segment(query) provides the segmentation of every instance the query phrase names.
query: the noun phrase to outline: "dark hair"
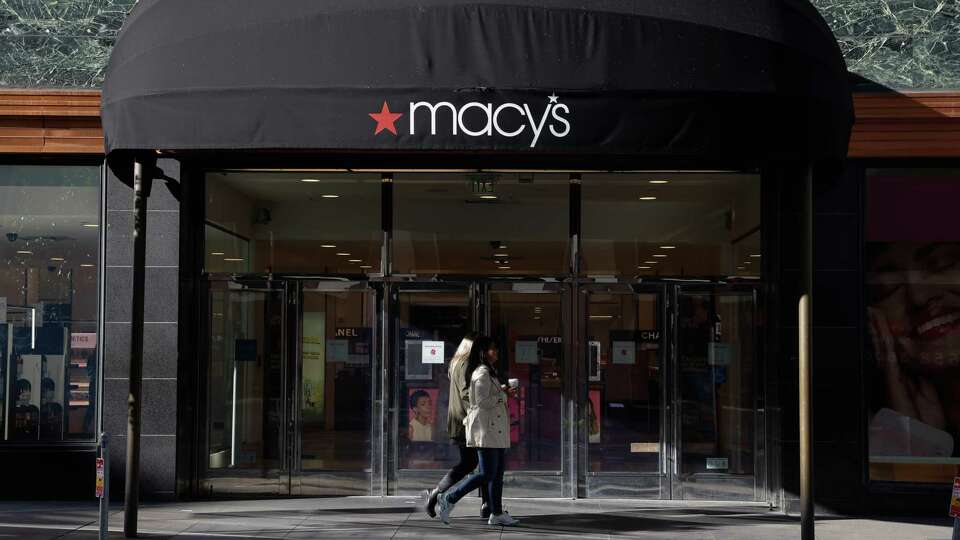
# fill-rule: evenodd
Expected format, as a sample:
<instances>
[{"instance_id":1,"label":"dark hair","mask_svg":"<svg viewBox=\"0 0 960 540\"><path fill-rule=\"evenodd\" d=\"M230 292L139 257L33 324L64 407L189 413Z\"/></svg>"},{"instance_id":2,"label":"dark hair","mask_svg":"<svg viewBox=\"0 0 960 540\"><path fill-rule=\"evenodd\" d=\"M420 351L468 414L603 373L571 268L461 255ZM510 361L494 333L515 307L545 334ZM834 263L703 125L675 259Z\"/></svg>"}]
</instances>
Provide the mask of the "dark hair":
<instances>
[{"instance_id":1,"label":"dark hair","mask_svg":"<svg viewBox=\"0 0 960 540\"><path fill-rule=\"evenodd\" d=\"M48 391L46 390L52 391L56 389L55 382L49 377L44 377L41 383L41 391Z\"/></svg>"},{"instance_id":2,"label":"dark hair","mask_svg":"<svg viewBox=\"0 0 960 540\"><path fill-rule=\"evenodd\" d=\"M485 335L481 335L475 339L469 357L468 363L465 372L465 382L469 388L473 372L484 362L486 352L492 348L496 348L497 344L493 339ZM493 375L496 376L496 371L494 366L488 365Z\"/></svg>"},{"instance_id":3,"label":"dark hair","mask_svg":"<svg viewBox=\"0 0 960 540\"><path fill-rule=\"evenodd\" d=\"M410 409L416 408L418 400L423 397L430 397L429 393L421 389L422 390L417 390L412 393L410 397Z\"/></svg>"},{"instance_id":4,"label":"dark hair","mask_svg":"<svg viewBox=\"0 0 960 540\"><path fill-rule=\"evenodd\" d=\"M30 391L32 386L29 380L21 378L17 380L15 384L16 390L18 394L24 391Z\"/></svg>"}]
</instances>

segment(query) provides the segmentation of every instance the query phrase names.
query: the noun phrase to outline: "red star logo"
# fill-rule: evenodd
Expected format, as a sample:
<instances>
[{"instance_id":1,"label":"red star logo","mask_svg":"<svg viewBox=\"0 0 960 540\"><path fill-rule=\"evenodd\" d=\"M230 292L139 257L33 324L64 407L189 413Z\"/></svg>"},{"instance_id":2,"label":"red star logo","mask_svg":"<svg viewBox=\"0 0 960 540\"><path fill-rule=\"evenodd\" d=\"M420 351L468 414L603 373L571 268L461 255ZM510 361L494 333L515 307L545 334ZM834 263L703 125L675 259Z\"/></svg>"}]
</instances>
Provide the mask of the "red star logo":
<instances>
[{"instance_id":1,"label":"red star logo","mask_svg":"<svg viewBox=\"0 0 960 540\"><path fill-rule=\"evenodd\" d=\"M390 111L386 101L384 101L380 113L369 113L369 116L374 119L377 123L375 131L375 135L380 133L381 131L386 130L395 135L398 134L395 123L399 118L403 116L402 113L394 113Z\"/></svg>"}]
</instances>

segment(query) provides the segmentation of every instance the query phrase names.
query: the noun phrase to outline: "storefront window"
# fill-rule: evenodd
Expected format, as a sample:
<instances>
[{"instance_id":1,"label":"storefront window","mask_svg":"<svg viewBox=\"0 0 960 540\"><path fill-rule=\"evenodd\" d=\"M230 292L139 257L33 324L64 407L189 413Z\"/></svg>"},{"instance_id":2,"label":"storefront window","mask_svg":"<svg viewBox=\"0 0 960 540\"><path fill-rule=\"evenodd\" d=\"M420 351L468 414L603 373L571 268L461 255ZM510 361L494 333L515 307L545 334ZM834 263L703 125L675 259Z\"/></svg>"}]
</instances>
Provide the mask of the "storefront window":
<instances>
[{"instance_id":1,"label":"storefront window","mask_svg":"<svg viewBox=\"0 0 960 540\"><path fill-rule=\"evenodd\" d=\"M866 289L868 338L869 426L870 480L924 483L949 483L960 465L960 353L960 230L956 222L955 202L960 196L960 170L925 169L919 170L878 169L867 172L866 253Z\"/></svg>"},{"instance_id":2,"label":"storefront window","mask_svg":"<svg viewBox=\"0 0 960 540\"><path fill-rule=\"evenodd\" d=\"M755 278L760 276L760 240L761 208L759 175L745 174L697 172L583 174L583 207L582 241L585 273L592 276L736 277Z\"/></svg>"},{"instance_id":3,"label":"storefront window","mask_svg":"<svg viewBox=\"0 0 960 540\"><path fill-rule=\"evenodd\" d=\"M99 230L100 168L95 166L0 166L0 284L0 440L22 442L76 440L93 440L96 432L97 357L97 270L99 254Z\"/></svg>"},{"instance_id":4,"label":"storefront window","mask_svg":"<svg viewBox=\"0 0 960 540\"><path fill-rule=\"evenodd\" d=\"M380 248L382 241L380 218L381 179L380 174L296 172L228 171L207 173L207 183L205 271L209 273L252 273L367 274L380 272Z\"/></svg>"},{"instance_id":5,"label":"storefront window","mask_svg":"<svg viewBox=\"0 0 960 540\"><path fill-rule=\"evenodd\" d=\"M569 175L558 173L403 173L395 175L394 273L426 276L452 274L504 276L517 275L554 275L566 273L568 265L568 211Z\"/></svg>"}]
</instances>

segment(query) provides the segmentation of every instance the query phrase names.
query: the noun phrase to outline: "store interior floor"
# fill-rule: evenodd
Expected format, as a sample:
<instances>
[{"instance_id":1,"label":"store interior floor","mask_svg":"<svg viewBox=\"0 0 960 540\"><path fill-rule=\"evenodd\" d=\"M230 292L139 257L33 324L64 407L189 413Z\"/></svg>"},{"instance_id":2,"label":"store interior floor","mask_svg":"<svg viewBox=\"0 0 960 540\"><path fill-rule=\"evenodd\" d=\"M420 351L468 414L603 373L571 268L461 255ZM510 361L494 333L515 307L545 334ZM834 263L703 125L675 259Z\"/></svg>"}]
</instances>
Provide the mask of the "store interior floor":
<instances>
[{"instance_id":1,"label":"store interior floor","mask_svg":"<svg viewBox=\"0 0 960 540\"><path fill-rule=\"evenodd\" d=\"M799 539L799 521L761 506L714 503L661 503L620 500L512 499L505 502L507 509L522 522L515 528L491 527L478 517L479 499L467 498L456 507L450 527L429 518L418 509L420 502L416 497L340 497L336 498L158 503L144 503L140 509L140 536L144 538L420 538L570 538L587 539L620 537L658 539L702 539L706 540ZM97 510L94 502L0 502L0 538L97 538ZM856 519L832 517L817 522L817 539L950 539L951 521L909 518ZM122 538L122 506L114 506L110 513L110 538Z\"/></svg>"}]
</instances>

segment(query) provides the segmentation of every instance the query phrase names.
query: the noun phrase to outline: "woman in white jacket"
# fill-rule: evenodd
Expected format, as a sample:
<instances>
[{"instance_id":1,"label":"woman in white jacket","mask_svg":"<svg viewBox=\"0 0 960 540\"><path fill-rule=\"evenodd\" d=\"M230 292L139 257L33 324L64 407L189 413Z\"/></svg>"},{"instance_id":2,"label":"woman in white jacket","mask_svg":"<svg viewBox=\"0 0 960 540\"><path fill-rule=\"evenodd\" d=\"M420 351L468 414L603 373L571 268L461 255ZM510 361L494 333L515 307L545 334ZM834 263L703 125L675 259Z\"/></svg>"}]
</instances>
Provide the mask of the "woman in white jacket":
<instances>
[{"instance_id":1,"label":"woman in white jacket","mask_svg":"<svg viewBox=\"0 0 960 540\"><path fill-rule=\"evenodd\" d=\"M495 342L487 336L481 336L475 341L465 373L466 379L469 383L469 409L464 420L467 446L478 448L479 465L473 472L438 497L436 511L439 519L448 524L450 515L456 503L469 492L482 486L486 487L489 498L488 502L491 512L487 524L512 526L519 522L502 509L502 496L505 453L510 445L510 424L507 406L508 390L500 381L495 367L498 357L498 350Z\"/></svg>"}]
</instances>

